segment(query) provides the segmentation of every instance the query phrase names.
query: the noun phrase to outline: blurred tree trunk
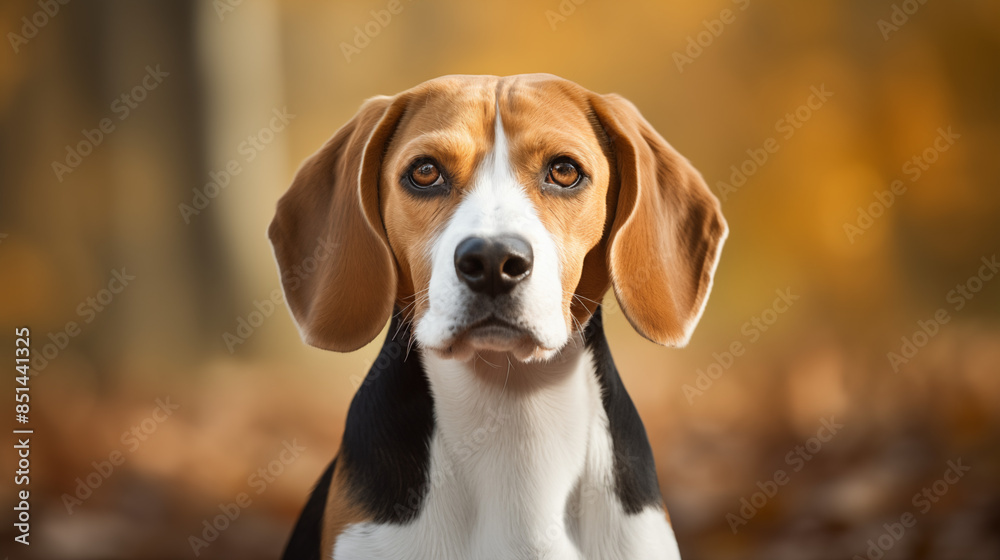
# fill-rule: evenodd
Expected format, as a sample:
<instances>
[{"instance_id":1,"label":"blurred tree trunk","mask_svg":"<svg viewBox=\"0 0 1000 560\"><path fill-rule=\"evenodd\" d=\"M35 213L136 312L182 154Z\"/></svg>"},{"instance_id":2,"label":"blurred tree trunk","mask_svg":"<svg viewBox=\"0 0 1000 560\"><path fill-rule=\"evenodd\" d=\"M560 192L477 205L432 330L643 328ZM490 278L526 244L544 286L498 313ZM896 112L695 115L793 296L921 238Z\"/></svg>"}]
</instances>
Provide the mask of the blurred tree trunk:
<instances>
[{"instance_id":1,"label":"blurred tree trunk","mask_svg":"<svg viewBox=\"0 0 1000 560\"><path fill-rule=\"evenodd\" d=\"M66 360L65 355L84 356L100 374L123 369L132 374L163 364L189 363L209 349L217 349L219 336L234 313L227 293L231 284L228 258L222 249L216 215L210 208L185 225L177 208L208 180L205 159L205 110L196 50L194 2L165 0L154 2L106 1L75 2L64 6L12 59L3 80L11 86L0 102L22 109L6 112L0 139L0 163L4 176L0 200L0 218L10 258L31 263L36 291L48 297L33 297L31 289L4 292L19 316L4 317L3 323L31 321L39 336L63 329L67 321L80 322L82 331L57 360ZM123 269L136 279L88 324L76 306L106 286L115 270ZM93 149L59 179L52 163L66 163L68 149L87 143L85 129ZM31 15L38 6L24 1L14 15ZM98 323L105 336L90 336ZM98 132L103 121L111 132Z\"/></svg>"}]
</instances>

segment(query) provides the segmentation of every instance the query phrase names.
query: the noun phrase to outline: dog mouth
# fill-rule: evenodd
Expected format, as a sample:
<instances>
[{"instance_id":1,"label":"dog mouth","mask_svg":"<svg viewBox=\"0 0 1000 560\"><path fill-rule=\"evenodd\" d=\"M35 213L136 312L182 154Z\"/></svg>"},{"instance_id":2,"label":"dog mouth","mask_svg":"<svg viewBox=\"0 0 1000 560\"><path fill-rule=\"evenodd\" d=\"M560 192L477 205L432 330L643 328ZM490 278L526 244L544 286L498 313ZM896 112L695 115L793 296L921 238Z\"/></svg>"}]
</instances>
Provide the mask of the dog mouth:
<instances>
[{"instance_id":1,"label":"dog mouth","mask_svg":"<svg viewBox=\"0 0 1000 560\"><path fill-rule=\"evenodd\" d=\"M496 316L491 315L475 321L474 321L461 330L464 336L471 339L495 340L516 339L531 335L528 331L512 322Z\"/></svg>"},{"instance_id":2,"label":"dog mouth","mask_svg":"<svg viewBox=\"0 0 1000 560\"><path fill-rule=\"evenodd\" d=\"M468 357L480 351L512 353L517 360L524 360L546 350L531 329L519 325L513 321L494 314L490 314L468 322L454 329L455 336L439 350L444 355L456 358Z\"/></svg>"}]
</instances>

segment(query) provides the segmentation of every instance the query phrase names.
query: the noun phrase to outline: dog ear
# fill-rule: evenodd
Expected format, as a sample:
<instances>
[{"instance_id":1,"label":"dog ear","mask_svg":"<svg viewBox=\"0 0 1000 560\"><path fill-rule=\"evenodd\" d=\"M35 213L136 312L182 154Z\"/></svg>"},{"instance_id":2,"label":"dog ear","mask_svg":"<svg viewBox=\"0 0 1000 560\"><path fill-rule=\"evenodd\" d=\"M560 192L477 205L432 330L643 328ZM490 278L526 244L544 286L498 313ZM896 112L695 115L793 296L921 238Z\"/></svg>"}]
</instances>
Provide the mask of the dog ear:
<instances>
[{"instance_id":1,"label":"dog ear","mask_svg":"<svg viewBox=\"0 0 1000 560\"><path fill-rule=\"evenodd\" d=\"M637 331L649 340L665 346L685 346L704 309L721 249L728 232L718 201L695 168L663 139L628 100L614 94L594 97L591 102L595 115L608 136L614 159L611 188L618 187L617 202L608 241L607 263L614 291L625 316Z\"/></svg>"},{"instance_id":2,"label":"dog ear","mask_svg":"<svg viewBox=\"0 0 1000 560\"><path fill-rule=\"evenodd\" d=\"M374 97L317 152L302 164L286 194L278 201L276 213L268 231L280 273L285 298L305 343L321 348L343 352L355 350L373 340L391 315L396 291L397 269L386 235L379 208L378 189L383 151L405 109L405 97Z\"/></svg>"}]
</instances>

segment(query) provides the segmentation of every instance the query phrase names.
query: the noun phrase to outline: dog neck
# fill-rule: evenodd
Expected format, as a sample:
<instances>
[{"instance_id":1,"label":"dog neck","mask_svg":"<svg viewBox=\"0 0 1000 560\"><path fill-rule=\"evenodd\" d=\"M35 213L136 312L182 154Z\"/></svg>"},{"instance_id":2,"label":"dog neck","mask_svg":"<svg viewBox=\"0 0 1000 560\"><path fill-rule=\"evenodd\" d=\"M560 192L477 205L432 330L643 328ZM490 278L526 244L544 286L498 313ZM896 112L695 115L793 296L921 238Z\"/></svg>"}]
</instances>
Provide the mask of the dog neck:
<instances>
[{"instance_id":1,"label":"dog neck","mask_svg":"<svg viewBox=\"0 0 1000 560\"><path fill-rule=\"evenodd\" d=\"M603 416L599 386L595 377L593 360L581 337L551 360L540 363L522 363L502 354L479 355L469 361L461 362L424 354L423 361L435 404L436 434L432 450L435 477L431 480L432 492L448 483L460 489L476 507L478 523L473 532L494 534L506 531L522 535L554 524L560 527L571 498L585 468L589 443L595 422Z\"/></svg>"},{"instance_id":2,"label":"dog neck","mask_svg":"<svg viewBox=\"0 0 1000 560\"><path fill-rule=\"evenodd\" d=\"M382 350L352 401L338 459L364 507L377 522L407 524L438 499L462 504L479 524L502 519L511 533L561 523L571 501L578 498L588 470L603 478L629 513L661 502L652 455L640 419L614 367L598 309L582 334L551 361L522 364L498 354L482 355L466 362L439 358L415 348L407 353L408 326L393 324ZM607 447L605 464L593 465L593 449Z\"/></svg>"}]
</instances>

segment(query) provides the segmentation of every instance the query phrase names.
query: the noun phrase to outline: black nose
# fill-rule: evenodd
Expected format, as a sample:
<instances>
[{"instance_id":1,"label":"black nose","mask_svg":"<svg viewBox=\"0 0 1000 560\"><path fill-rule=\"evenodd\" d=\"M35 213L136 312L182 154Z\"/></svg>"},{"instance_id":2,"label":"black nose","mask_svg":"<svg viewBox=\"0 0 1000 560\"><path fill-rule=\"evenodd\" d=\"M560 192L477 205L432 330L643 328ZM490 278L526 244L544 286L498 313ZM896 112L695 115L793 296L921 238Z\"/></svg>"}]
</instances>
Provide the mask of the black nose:
<instances>
[{"instance_id":1,"label":"black nose","mask_svg":"<svg viewBox=\"0 0 1000 560\"><path fill-rule=\"evenodd\" d=\"M520 236L512 235L503 235L489 238L469 237L458 244L454 256L456 271L459 278L475 292L491 296L508 293L518 284L530 275L533 264L533 252L530 244Z\"/></svg>"}]
</instances>

